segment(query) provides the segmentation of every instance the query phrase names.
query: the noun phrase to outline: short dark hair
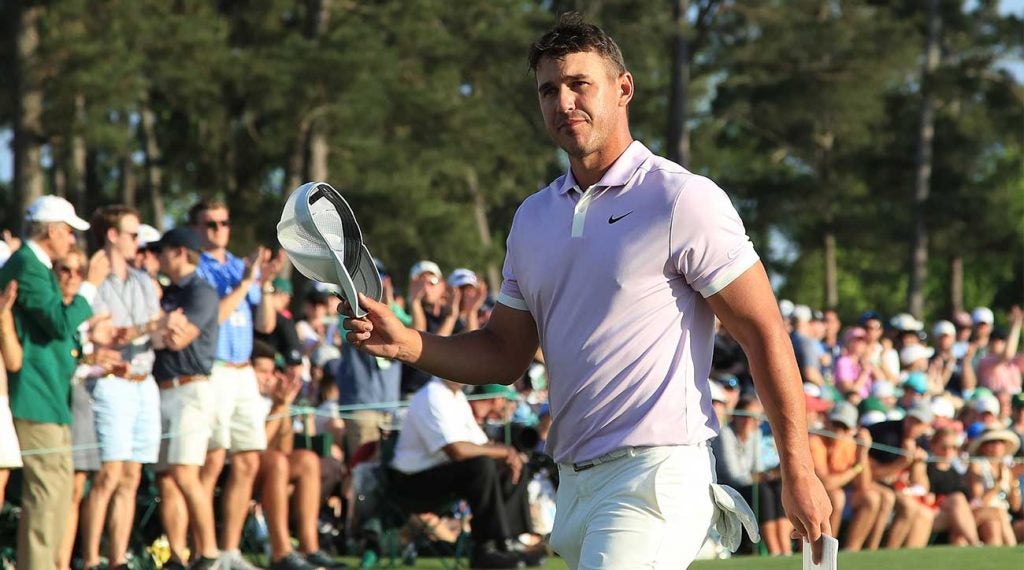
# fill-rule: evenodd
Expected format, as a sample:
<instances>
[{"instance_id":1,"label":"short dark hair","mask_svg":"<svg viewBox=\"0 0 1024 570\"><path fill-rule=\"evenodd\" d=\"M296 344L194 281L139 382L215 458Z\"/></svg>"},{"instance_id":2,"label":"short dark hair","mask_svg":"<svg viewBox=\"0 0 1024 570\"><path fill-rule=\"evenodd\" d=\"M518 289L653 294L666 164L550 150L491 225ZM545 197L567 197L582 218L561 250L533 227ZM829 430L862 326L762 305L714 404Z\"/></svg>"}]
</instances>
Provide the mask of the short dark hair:
<instances>
[{"instance_id":1,"label":"short dark hair","mask_svg":"<svg viewBox=\"0 0 1024 570\"><path fill-rule=\"evenodd\" d=\"M586 22L578 12L563 13L557 25L546 33L531 46L529 57L529 69L535 73L542 58L559 60L570 54L585 52L596 52L610 62L618 74L625 73L627 69L620 49L613 39L597 26Z\"/></svg>"},{"instance_id":2,"label":"short dark hair","mask_svg":"<svg viewBox=\"0 0 1024 570\"><path fill-rule=\"evenodd\" d=\"M102 248L106 243L106 238L107 232L111 229L121 230L121 224L124 217L129 216L134 216L141 221L141 217L138 211L134 208L124 205L111 205L97 209L92 218L91 223L91 228L97 247Z\"/></svg>"},{"instance_id":3,"label":"short dark hair","mask_svg":"<svg viewBox=\"0 0 1024 570\"><path fill-rule=\"evenodd\" d=\"M189 225L194 225L198 223L200 214L209 210L224 209L230 211L225 201L214 199L203 199L192 206L188 211L187 220Z\"/></svg>"}]
</instances>

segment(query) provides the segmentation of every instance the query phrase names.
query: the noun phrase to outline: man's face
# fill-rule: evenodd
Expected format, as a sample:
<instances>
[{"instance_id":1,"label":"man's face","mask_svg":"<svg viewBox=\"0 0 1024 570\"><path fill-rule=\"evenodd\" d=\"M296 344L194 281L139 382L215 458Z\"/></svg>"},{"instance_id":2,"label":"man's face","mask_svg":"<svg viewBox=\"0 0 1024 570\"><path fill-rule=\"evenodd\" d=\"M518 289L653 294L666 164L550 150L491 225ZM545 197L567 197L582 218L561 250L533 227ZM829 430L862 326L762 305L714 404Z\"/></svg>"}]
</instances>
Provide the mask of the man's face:
<instances>
[{"instance_id":1,"label":"man's face","mask_svg":"<svg viewBox=\"0 0 1024 570\"><path fill-rule=\"evenodd\" d=\"M164 247L157 253L157 257L159 264L159 268L160 272L166 275L170 275L173 273L180 262L180 257L182 254L179 248Z\"/></svg>"},{"instance_id":2,"label":"man's face","mask_svg":"<svg viewBox=\"0 0 1024 570\"><path fill-rule=\"evenodd\" d=\"M273 359L261 357L253 359L252 365L257 379L261 394L268 395L271 391L275 382L275 364Z\"/></svg>"},{"instance_id":3,"label":"man's face","mask_svg":"<svg viewBox=\"0 0 1024 570\"><path fill-rule=\"evenodd\" d=\"M108 239L113 249L126 260L133 260L138 250L138 236L140 221L136 216L128 214L122 217L120 223L120 228L112 228L108 233Z\"/></svg>"},{"instance_id":4,"label":"man's face","mask_svg":"<svg viewBox=\"0 0 1024 570\"><path fill-rule=\"evenodd\" d=\"M841 322L837 314L833 311L826 311L824 314L824 323L827 333L831 335L837 335L841 329Z\"/></svg>"},{"instance_id":5,"label":"man's face","mask_svg":"<svg viewBox=\"0 0 1024 570\"><path fill-rule=\"evenodd\" d=\"M424 294L423 298L426 303L433 304L440 302L445 291L445 284L442 278L430 272L424 272L416 277L416 280L422 283Z\"/></svg>"},{"instance_id":6,"label":"man's face","mask_svg":"<svg viewBox=\"0 0 1024 570\"><path fill-rule=\"evenodd\" d=\"M868 338L870 342L877 342L882 337L883 331L882 322L876 319L871 319L865 323L864 327L868 334Z\"/></svg>"},{"instance_id":7,"label":"man's face","mask_svg":"<svg viewBox=\"0 0 1024 570\"><path fill-rule=\"evenodd\" d=\"M595 52L581 52L566 55L563 59L542 58L537 67L536 75L540 105L546 128L555 143L572 157L581 158L602 149L612 133L627 119L626 110L633 93L632 77L628 72L618 75L608 60Z\"/></svg>"},{"instance_id":8,"label":"man's face","mask_svg":"<svg viewBox=\"0 0 1024 570\"><path fill-rule=\"evenodd\" d=\"M953 335L944 334L937 337L937 348L941 351L945 352L950 350L954 344L955 338Z\"/></svg>"},{"instance_id":9,"label":"man's face","mask_svg":"<svg viewBox=\"0 0 1024 570\"><path fill-rule=\"evenodd\" d=\"M49 227L47 234L51 247L57 259L66 257L76 242L76 237L73 229L70 225L63 223L52 223Z\"/></svg>"},{"instance_id":10,"label":"man's face","mask_svg":"<svg viewBox=\"0 0 1024 570\"><path fill-rule=\"evenodd\" d=\"M85 271L84 258L82 255L74 254L68 254L53 264L54 270L57 275L59 284L64 297L70 297L75 295L82 283Z\"/></svg>"},{"instance_id":11,"label":"man's face","mask_svg":"<svg viewBox=\"0 0 1024 570\"><path fill-rule=\"evenodd\" d=\"M204 249L219 249L227 247L230 239L230 219L229 212L224 208L218 208L203 211L199 213L195 229L201 237L202 243Z\"/></svg>"}]
</instances>

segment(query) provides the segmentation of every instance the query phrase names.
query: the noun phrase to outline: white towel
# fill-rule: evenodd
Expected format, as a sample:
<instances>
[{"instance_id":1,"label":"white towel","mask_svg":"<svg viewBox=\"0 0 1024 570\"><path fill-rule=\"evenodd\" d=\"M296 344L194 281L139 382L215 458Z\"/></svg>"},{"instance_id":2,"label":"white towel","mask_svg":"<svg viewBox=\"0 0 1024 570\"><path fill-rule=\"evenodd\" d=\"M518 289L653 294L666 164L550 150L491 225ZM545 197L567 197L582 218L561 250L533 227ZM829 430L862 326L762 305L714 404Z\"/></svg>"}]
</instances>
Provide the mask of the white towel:
<instances>
[{"instance_id":1,"label":"white towel","mask_svg":"<svg viewBox=\"0 0 1024 570\"><path fill-rule=\"evenodd\" d=\"M716 507L714 520L713 524L721 536L722 544L732 552L736 552L741 543L744 528L754 543L761 541L757 521L752 510L739 492L728 486L715 483L711 485L713 499Z\"/></svg>"},{"instance_id":2,"label":"white towel","mask_svg":"<svg viewBox=\"0 0 1024 570\"><path fill-rule=\"evenodd\" d=\"M814 564L812 560L812 551L810 543L806 540L802 541L803 545L802 554L803 570L837 570L838 564L838 541L831 536L823 535L822 539L823 543L823 547L822 558L820 564Z\"/></svg>"}]
</instances>

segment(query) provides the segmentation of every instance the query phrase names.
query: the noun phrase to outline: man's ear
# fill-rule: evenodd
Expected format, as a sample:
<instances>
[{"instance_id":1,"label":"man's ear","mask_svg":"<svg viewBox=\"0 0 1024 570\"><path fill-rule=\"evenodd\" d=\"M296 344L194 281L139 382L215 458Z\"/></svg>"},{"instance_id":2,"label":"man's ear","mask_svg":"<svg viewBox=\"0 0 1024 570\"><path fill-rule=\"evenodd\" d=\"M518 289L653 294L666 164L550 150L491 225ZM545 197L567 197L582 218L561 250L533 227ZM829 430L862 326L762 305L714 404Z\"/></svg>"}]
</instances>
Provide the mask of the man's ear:
<instances>
[{"instance_id":1,"label":"man's ear","mask_svg":"<svg viewBox=\"0 0 1024 570\"><path fill-rule=\"evenodd\" d=\"M619 106L627 106L633 97L634 93L634 81L632 75L627 71L619 75L618 82L618 86L620 91L619 102Z\"/></svg>"}]
</instances>

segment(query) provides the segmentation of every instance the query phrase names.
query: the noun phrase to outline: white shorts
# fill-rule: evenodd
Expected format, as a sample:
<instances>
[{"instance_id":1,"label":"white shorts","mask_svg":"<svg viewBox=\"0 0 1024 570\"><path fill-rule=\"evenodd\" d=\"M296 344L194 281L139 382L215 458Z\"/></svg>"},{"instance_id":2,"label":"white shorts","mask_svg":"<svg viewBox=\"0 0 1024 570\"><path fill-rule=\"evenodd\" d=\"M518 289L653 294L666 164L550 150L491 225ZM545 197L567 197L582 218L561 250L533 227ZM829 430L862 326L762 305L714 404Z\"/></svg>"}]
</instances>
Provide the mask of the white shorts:
<instances>
[{"instance_id":1,"label":"white shorts","mask_svg":"<svg viewBox=\"0 0 1024 570\"><path fill-rule=\"evenodd\" d=\"M5 469L20 468L23 466L18 438L14 428L12 415L9 404L9 396L3 394L0 398L0 469Z\"/></svg>"},{"instance_id":2,"label":"white shorts","mask_svg":"<svg viewBox=\"0 0 1024 570\"><path fill-rule=\"evenodd\" d=\"M671 446L636 448L624 457L577 472L572 466L560 464L554 527L549 544L565 561L571 569L686 569L697 555L709 532L715 511L711 490L714 479L710 448L704 444L690 446Z\"/></svg>"},{"instance_id":3,"label":"white shorts","mask_svg":"<svg viewBox=\"0 0 1024 570\"><path fill-rule=\"evenodd\" d=\"M162 436L157 467L157 471L163 471L172 465L203 465L206 460L206 454L213 420L212 411L213 390L209 380L198 380L179 386L160 390L160 403Z\"/></svg>"},{"instance_id":4,"label":"white shorts","mask_svg":"<svg viewBox=\"0 0 1024 570\"><path fill-rule=\"evenodd\" d=\"M209 450L228 449L234 452L245 451L262 451L266 449L266 438L265 423L267 415L254 370L251 366L236 368L219 362L214 364L211 375L214 397L214 408L215 419L209 443Z\"/></svg>"}]
</instances>

